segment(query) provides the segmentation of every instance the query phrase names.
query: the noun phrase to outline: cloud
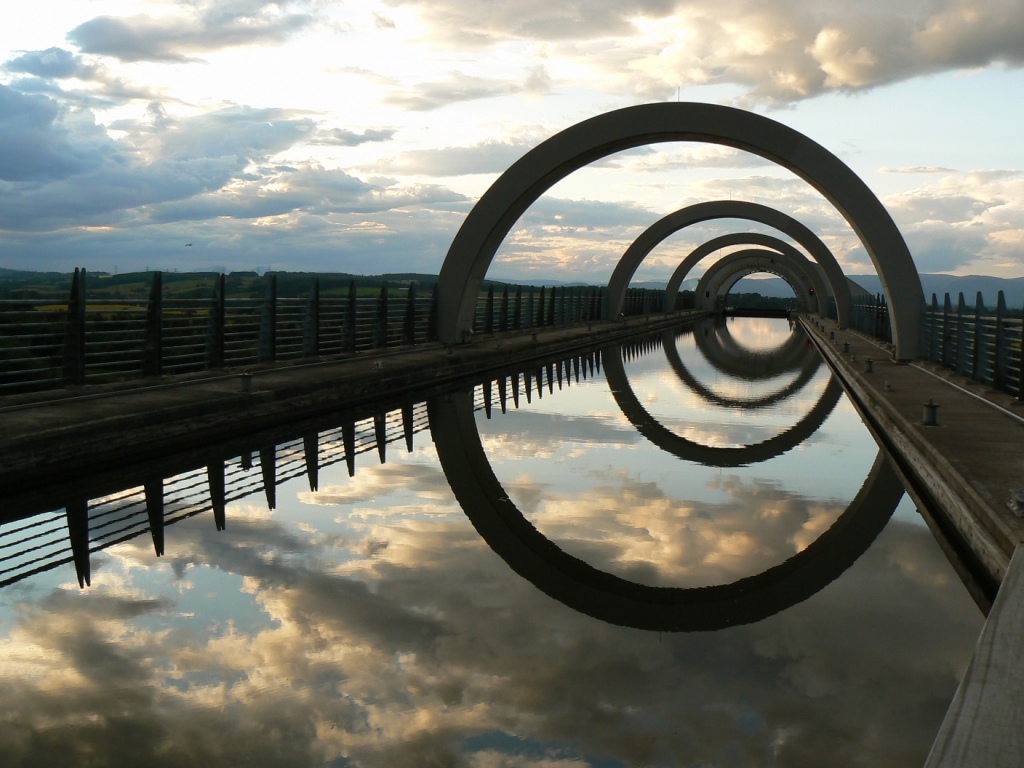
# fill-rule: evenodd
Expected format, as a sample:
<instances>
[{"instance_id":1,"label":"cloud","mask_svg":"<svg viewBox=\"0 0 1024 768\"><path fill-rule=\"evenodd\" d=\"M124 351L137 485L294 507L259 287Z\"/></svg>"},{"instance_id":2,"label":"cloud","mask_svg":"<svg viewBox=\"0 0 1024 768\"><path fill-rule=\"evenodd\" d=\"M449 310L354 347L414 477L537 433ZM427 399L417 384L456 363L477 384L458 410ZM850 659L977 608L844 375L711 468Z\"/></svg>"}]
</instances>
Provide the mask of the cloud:
<instances>
[{"instance_id":1,"label":"cloud","mask_svg":"<svg viewBox=\"0 0 1024 768\"><path fill-rule=\"evenodd\" d=\"M1019 267L1015 266L1020 254L1020 244L1024 239L1024 171L995 170L944 174L930 184L886 197L883 201L903 233L920 272L971 271L1009 277L1018 277Z\"/></svg>"},{"instance_id":2,"label":"cloud","mask_svg":"<svg viewBox=\"0 0 1024 768\"><path fill-rule=\"evenodd\" d=\"M543 68L535 68L523 83L483 78L459 72L452 72L447 79L402 87L395 86L383 97L382 102L402 109L416 111L430 111L453 104L513 94L532 93L545 93L550 87L550 80Z\"/></svg>"},{"instance_id":3,"label":"cloud","mask_svg":"<svg viewBox=\"0 0 1024 768\"><path fill-rule=\"evenodd\" d=\"M356 146L371 142L382 142L391 140L396 132L396 129L365 129L361 132L356 132L345 129L335 128L317 131L319 132L308 142L315 145Z\"/></svg>"},{"instance_id":4,"label":"cloud","mask_svg":"<svg viewBox=\"0 0 1024 768\"><path fill-rule=\"evenodd\" d=\"M0 180L10 182L52 182L85 172L97 166L108 143L104 139L102 130L74 116L64 117L57 102L45 96L24 94L0 83L0 142L5 150L0 155ZM0 187L0 198L5 196Z\"/></svg>"},{"instance_id":5,"label":"cloud","mask_svg":"<svg viewBox=\"0 0 1024 768\"><path fill-rule=\"evenodd\" d=\"M100 16L82 24L68 32L68 39L79 47L83 52L111 56L122 61L149 61L180 62L192 60L192 55L239 46L279 43L310 26L314 19L308 14L286 13L283 5L271 2L241 2L208 3L203 7L195 7L190 14L155 17L143 15L124 17Z\"/></svg>"},{"instance_id":6,"label":"cloud","mask_svg":"<svg viewBox=\"0 0 1024 768\"><path fill-rule=\"evenodd\" d=\"M503 172L532 148L535 142L525 139L494 140L490 139L473 145L460 147L448 147L425 150L409 150L376 162L371 168L376 172L389 174L443 177L477 174L497 174Z\"/></svg>"},{"instance_id":7,"label":"cloud","mask_svg":"<svg viewBox=\"0 0 1024 768\"><path fill-rule=\"evenodd\" d=\"M48 79L57 79L81 76L84 70L88 73L89 67L84 65L80 57L66 50L56 47L52 47L43 51L34 51L28 52L8 62L3 67L9 71L25 73Z\"/></svg>"},{"instance_id":8,"label":"cloud","mask_svg":"<svg viewBox=\"0 0 1024 768\"><path fill-rule=\"evenodd\" d=\"M748 0L700 1L681 4L658 0L624 3L601 2L556 6L534 0L483 8L469 1L390 0L392 5L416 8L438 37L454 45L492 45L512 41L542 41L546 52L591 65L606 75L606 84L617 89L626 84L636 96L654 99L668 98L680 86L727 83L742 86L749 101L785 103L833 91L860 91L930 73L1002 63L1015 67L1024 62L1024 8L1014 0L1002 0L981 4L963 0L945 0L939 3L915 0L895 6L878 3L854 5L835 0L809 5L790 0L765 5Z\"/></svg>"}]
</instances>

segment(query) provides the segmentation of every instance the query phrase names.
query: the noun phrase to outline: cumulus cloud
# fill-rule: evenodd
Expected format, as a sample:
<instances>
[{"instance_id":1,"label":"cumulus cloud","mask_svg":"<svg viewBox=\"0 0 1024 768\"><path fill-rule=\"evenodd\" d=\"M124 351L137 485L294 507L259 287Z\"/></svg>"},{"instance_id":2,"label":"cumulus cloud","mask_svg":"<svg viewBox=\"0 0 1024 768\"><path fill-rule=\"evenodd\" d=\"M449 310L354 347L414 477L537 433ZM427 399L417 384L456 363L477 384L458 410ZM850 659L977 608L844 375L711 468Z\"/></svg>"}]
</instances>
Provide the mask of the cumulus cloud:
<instances>
[{"instance_id":1,"label":"cumulus cloud","mask_svg":"<svg viewBox=\"0 0 1024 768\"><path fill-rule=\"evenodd\" d=\"M236 0L226 3L212 2L193 5L188 13L156 17L141 15L126 17L100 16L82 24L68 32L68 39L84 52L109 56L125 61L187 61L197 54L238 46L281 42L311 25L315 19L310 14L286 12L284 5L264 0Z\"/></svg>"},{"instance_id":2,"label":"cumulus cloud","mask_svg":"<svg viewBox=\"0 0 1024 768\"><path fill-rule=\"evenodd\" d=\"M338 128L332 129L322 129L310 140L310 144L342 146L358 146L365 143L374 142L383 142L391 140L396 132L396 129L365 129L359 132Z\"/></svg>"},{"instance_id":3,"label":"cumulus cloud","mask_svg":"<svg viewBox=\"0 0 1024 768\"><path fill-rule=\"evenodd\" d=\"M412 86L393 86L382 99L383 103L414 111L429 111L453 104L490 98L512 94L544 93L550 88L550 80L542 67L531 72L524 82L516 82L483 78L454 71L444 80L420 83Z\"/></svg>"},{"instance_id":4,"label":"cumulus cloud","mask_svg":"<svg viewBox=\"0 0 1024 768\"><path fill-rule=\"evenodd\" d=\"M1024 60L1024 8L1013 0L977 4L968 0L945 0L937 4L920 0L895 6L877 3L852 5L834 0L809 6L792 0L765 5L747 0L679 4L660 0L623 3L580 3L556 7L532 0L485 9L465 0L426 3L421 0L391 0L391 5L416 7L437 35L456 44L492 44L512 40L540 40L569 57L584 60L608 73L610 83L628 83L637 95L664 99L680 86L729 82L743 87L754 101L791 102L829 91L857 91L939 71L1003 63L1018 67Z\"/></svg>"},{"instance_id":5,"label":"cumulus cloud","mask_svg":"<svg viewBox=\"0 0 1024 768\"><path fill-rule=\"evenodd\" d=\"M458 147L447 147L425 150L409 150L377 162L371 168L378 173L438 177L457 176L475 174L498 174L505 170L532 148L534 142L524 139L495 140L490 139L473 145Z\"/></svg>"},{"instance_id":6,"label":"cumulus cloud","mask_svg":"<svg viewBox=\"0 0 1024 768\"><path fill-rule=\"evenodd\" d=\"M1011 277L1019 276L1018 261L1024 227L1024 171L991 170L961 173L935 174L940 177L928 185L885 197L884 202L902 231L921 272L938 272L970 269L976 272Z\"/></svg>"}]
</instances>

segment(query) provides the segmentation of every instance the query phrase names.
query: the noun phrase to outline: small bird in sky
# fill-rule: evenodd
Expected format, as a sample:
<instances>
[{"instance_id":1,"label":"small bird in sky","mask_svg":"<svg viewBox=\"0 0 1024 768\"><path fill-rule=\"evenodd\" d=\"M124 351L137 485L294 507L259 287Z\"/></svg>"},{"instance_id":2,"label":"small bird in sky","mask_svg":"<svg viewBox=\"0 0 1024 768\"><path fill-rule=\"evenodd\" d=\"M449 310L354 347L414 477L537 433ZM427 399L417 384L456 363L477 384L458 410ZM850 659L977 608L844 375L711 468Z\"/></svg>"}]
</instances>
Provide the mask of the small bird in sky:
<instances>
[{"instance_id":1,"label":"small bird in sky","mask_svg":"<svg viewBox=\"0 0 1024 768\"><path fill-rule=\"evenodd\" d=\"M186 246L184 247L190 247L194 244L190 243L188 243L184 245Z\"/></svg>"}]
</instances>

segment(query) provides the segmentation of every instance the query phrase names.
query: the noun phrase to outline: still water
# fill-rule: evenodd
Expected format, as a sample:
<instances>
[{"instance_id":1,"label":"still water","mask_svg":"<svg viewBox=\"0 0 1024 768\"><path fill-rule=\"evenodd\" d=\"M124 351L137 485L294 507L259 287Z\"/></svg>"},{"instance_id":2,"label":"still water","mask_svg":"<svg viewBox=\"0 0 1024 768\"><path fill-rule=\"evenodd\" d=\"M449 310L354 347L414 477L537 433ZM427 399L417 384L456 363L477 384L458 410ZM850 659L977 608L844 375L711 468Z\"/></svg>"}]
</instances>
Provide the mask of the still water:
<instances>
[{"instance_id":1,"label":"still water","mask_svg":"<svg viewBox=\"0 0 1024 768\"><path fill-rule=\"evenodd\" d=\"M227 461L226 531L213 522L204 471L165 478L165 554L158 558L146 529L142 486L89 501L90 528L112 518L143 527L92 545L91 586L81 589L68 562L14 580L0 592L0 754L9 766L471 766L475 768L666 766L921 766L970 655L983 619L909 500L895 501L874 441L804 339L783 320L733 319L726 325L707 324L525 371L406 410L406 433L398 411L359 424L355 434L324 430L315 444L320 466L307 476L301 439ZM0 529L9 572L29 573L24 532ZM372 434L389 436L386 452L373 450Z\"/></svg>"}]
</instances>

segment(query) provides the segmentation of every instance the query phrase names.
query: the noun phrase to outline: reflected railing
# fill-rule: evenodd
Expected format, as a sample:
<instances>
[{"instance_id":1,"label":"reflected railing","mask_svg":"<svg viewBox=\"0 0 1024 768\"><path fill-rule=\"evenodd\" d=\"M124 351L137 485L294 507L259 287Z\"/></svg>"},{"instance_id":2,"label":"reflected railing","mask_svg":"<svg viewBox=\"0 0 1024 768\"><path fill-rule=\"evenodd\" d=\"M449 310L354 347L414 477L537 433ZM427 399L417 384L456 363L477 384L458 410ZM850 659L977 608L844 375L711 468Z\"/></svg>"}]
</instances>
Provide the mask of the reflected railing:
<instances>
[{"instance_id":1,"label":"reflected railing","mask_svg":"<svg viewBox=\"0 0 1024 768\"><path fill-rule=\"evenodd\" d=\"M283 483L306 475L311 489L316 491L320 469L345 462L350 477L355 475L355 456L376 450L380 463L386 462L387 445L404 443L408 453L413 451L414 435L429 427L426 402L411 402L373 412L373 408L341 417L334 424L314 423L283 436L278 432L262 437L257 433L236 441L141 466L113 467L103 475L49 484L46 488L5 499L0 512L0 587L8 586L29 577L73 562L79 583L83 588L91 583L91 555L121 542L150 534L158 557L164 553L164 527L210 511L218 530L227 528L226 505L262 492L270 509L277 507L276 488ZM510 400L516 408L522 399L543 398L545 384L549 393L601 371L601 351L594 350L539 364L531 364L474 384L473 408L490 416L495 405L505 412Z\"/></svg>"}]
</instances>

